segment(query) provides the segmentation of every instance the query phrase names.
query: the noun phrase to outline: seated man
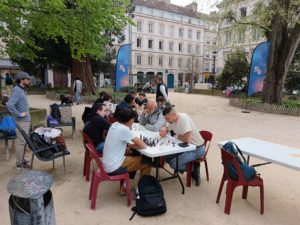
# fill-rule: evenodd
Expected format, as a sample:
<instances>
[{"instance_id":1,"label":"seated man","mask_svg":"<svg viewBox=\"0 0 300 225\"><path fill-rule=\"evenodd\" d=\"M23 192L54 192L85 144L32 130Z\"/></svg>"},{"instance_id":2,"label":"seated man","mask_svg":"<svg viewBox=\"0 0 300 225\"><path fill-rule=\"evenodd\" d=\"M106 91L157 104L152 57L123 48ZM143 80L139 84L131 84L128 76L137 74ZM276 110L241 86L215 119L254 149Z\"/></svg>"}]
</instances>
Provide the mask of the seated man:
<instances>
[{"instance_id":1,"label":"seated man","mask_svg":"<svg viewBox=\"0 0 300 225\"><path fill-rule=\"evenodd\" d=\"M160 96L157 98L157 104L158 108L161 108L163 110L164 109L166 105L166 101L164 97Z\"/></svg>"},{"instance_id":2,"label":"seated man","mask_svg":"<svg viewBox=\"0 0 300 225\"><path fill-rule=\"evenodd\" d=\"M86 123L84 127L83 132L89 136L93 142L95 147L98 152L102 154L103 153L104 143L105 141L104 132L109 130L110 126L108 122L104 117L106 113L106 108L104 104L98 103L94 103L92 107L92 112L94 112L89 115L90 117L89 119Z\"/></svg>"},{"instance_id":3,"label":"seated man","mask_svg":"<svg viewBox=\"0 0 300 225\"><path fill-rule=\"evenodd\" d=\"M124 98L124 100L118 104L115 110L114 115L114 116L117 120L119 116L119 112L124 109L133 109L137 110L137 104L135 104L133 94L127 94ZM138 118L137 115L135 120L137 123Z\"/></svg>"},{"instance_id":4,"label":"seated man","mask_svg":"<svg viewBox=\"0 0 300 225\"><path fill-rule=\"evenodd\" d=\"M177 113L174 108L170 106L166 106L163 112L164 117L167 123L166 127L161 128L160 133L160 137L165 137L169 131L173 130L176 134L176 138L185 143L190 143L195 145L198 147L194 150L181 153L178 157L179 158L178 163L178 171L182 174L186 169L186 163L190 162L203 156L205 152L205 148L203 144L203 141L199 133L199 131L196 127L194 123L188 115L184 113ZM200 184L199 164L194 164L193 172L192 173L192 177L195 181L197 186L201 185ZM165 157L166 161L169 163L171 168L176 170L176 155L170 155Z\"/></svg>"},{"instance_id":5,"label":"seated man","mask_svg":"<svg viewBox=\"0 0 300 225\"><path fill-rule=\"evenodd\" d=\"M149 100L146 105L145 108L139 117L139 123L144 126L145 126L145 128L151 131L157 132L158 131L165 125L165 120L163 116L162 111L161 109L157 107L157 103L155 101L151 100Z\"/></svg>"},{"instance_id":6,"label":"seated man","mask_svg":"<svg viewBox=\"0 0 300 225\"><path fill-rule=\"evenodd\" d=\"M136 136L134 134L131 130L132 125L136 116L136 112L131 109L124 109L119 112L118 122L113 123L110 128L107 135L104 147L102 162L105 170L109 175L115 175L140 170L140 177L151 174L151 168L149 164L142 164L142 156L124 156L129 154L130 148L139 149L146 148L146 144ZM122 193L124 190L124 185L121 189Z\"/></svg>"},{"instance_id":7,"label":"seated man","mask_svg":"<svg viewBox=\"0 0 300 225\"><path fill-rule=\"evenodd\" d=\"M144 105L146 105L146 104L148 100L146 97L146 94L143 92L141 92L137 95L139 96L135 98L135 103L140 107Z\"/></svg>"}]
</instances>

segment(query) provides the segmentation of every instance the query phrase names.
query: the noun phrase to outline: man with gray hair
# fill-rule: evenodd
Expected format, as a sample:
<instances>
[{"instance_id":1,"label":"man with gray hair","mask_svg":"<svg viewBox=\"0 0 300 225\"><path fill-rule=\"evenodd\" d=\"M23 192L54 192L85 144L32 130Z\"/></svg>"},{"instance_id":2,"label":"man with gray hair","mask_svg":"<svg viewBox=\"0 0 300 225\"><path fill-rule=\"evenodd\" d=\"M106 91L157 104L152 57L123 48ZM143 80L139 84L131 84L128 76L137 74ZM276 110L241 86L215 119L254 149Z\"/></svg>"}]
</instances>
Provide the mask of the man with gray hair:
<instances>
[{"instance_id":1,"label":"man with gray hair","mask_svg":"<svg viewBox=\"0 0 300 225\"><path fill-rule=\"evenodd\" d=\"M29 107L27 95L27 89L31 83L31 77L25 72L19 72L16 76L16 81L17 85L13 88L12 94L7 103L7 107L9 111L16 119L16 124L21 128L27 133L29 133L30 123L31 119L29 111ZM26 142L23 137L19 130L17 128L16 132L17 136L16 143L16 164L17 168L30 168L30 162L22 158L24 154L24 149Z\"/></svg>"},{"instance_id":2,"label":"man with gray hair","mask_svg":"<svg viewBox=\"0 0 300 225\"><path fill-rule=\"evenodd\" d=\"M164 126L165 122L165 120L163 116L161 108L158 108L156 102L152 100L148 100L144 109L142 113L140 114L139 119L139 123L144 126L145 126L145 128L151 131L157 132L158 131Z\"/></svg>"}]
</instances>

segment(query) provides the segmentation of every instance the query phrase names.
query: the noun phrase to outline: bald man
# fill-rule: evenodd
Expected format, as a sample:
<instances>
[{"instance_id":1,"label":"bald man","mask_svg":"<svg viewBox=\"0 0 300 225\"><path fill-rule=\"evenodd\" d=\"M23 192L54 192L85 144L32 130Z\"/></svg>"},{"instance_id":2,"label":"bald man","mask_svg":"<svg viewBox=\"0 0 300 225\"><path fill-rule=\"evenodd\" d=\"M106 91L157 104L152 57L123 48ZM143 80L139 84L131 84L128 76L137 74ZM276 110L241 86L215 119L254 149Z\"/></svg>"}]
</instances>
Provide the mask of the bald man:
<instances>
[{"instance_id":1,"label":"bald man","mask_svg":"<svg viewBox=\"0 0 300 225\"><path fill-rule=\"evenodd\" d=\"M157 132L158 131L165 125L165 120L162 114L162 110L161 109L157 107L157 103L156 102L152 100L148 100L148 101L142 113L140 114L139 119L139 123L144 126L145 126L145 128L151 131Z\"/></svg>"}]
</instances>

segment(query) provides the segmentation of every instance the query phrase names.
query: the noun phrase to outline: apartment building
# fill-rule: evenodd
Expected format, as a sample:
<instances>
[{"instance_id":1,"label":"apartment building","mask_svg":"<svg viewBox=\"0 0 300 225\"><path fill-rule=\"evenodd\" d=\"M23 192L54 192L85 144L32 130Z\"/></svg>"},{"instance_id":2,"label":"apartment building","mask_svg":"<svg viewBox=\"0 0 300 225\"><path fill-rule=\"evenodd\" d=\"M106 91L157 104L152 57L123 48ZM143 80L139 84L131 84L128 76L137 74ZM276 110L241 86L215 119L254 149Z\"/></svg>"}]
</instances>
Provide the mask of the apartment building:
<instances>
[{"instance_id":1,"label":"apartment building","mask_svg":"<svg viewBox=\"0 0 300 225\"><path fill-rule=\"evenodd\" d=\"M135 7L133 19L137 26L128 25L124 31L126 39L122 44L130 43L132 46L131 68L130 73L133 78L131 83L153 81L155 75L159 74L163 75L168 87L181 86L185 82L192 82L196 83L205 81L205 71L209 72L212 68L212 60L211 53L216 45L217 25L218 21L215 19L217 14L213 15L208 15L197 12L197 3L193 2L185 7L181 7L170 3L170 0L132 0Z\"/></svg>"},{"instance_id":2,"label":"apartment building","mask_svg":"<svg viewBox=\"0 0 300 225\"><path fill-rule=\"evenodd\" d=\"M233 50L238 48L244 51L249 61L250 61L254 50L257 45L266 40L262 34L260 29L256 27L252 26L242 25L238 26L228 19L224 19L226 20L219 21L218 34L217 42L218 44L218 61L219 71L224 68L225 62L227 54ZM256 4L259 0L223 0L218 6L220 18L226 11L231 10L234 14L238 20L242 20L246 19L250 15Z\"/></svg>"}]
</instances>

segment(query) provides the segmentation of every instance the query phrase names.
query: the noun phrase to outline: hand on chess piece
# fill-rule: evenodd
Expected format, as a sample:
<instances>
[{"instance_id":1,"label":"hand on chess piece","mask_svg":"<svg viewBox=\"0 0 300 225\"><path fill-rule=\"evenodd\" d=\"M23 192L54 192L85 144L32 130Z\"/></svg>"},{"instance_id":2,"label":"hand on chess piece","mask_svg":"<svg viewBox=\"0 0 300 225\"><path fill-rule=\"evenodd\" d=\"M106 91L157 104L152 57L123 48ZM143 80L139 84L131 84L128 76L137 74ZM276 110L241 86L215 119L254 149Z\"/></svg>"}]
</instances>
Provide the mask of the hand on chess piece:
<instances>
[{"instance_id":1,"label":"hand on chess piece","mask_svg":"<svg viewBox=\"0 0 300 225\"><path fill-rule=\"evenodd\" d=\"M159 134L161 138L162 137L163 138L167 136L167 133L168 131L166 127L162 127L160 130Z\"/></svg>"}]
</instances>

